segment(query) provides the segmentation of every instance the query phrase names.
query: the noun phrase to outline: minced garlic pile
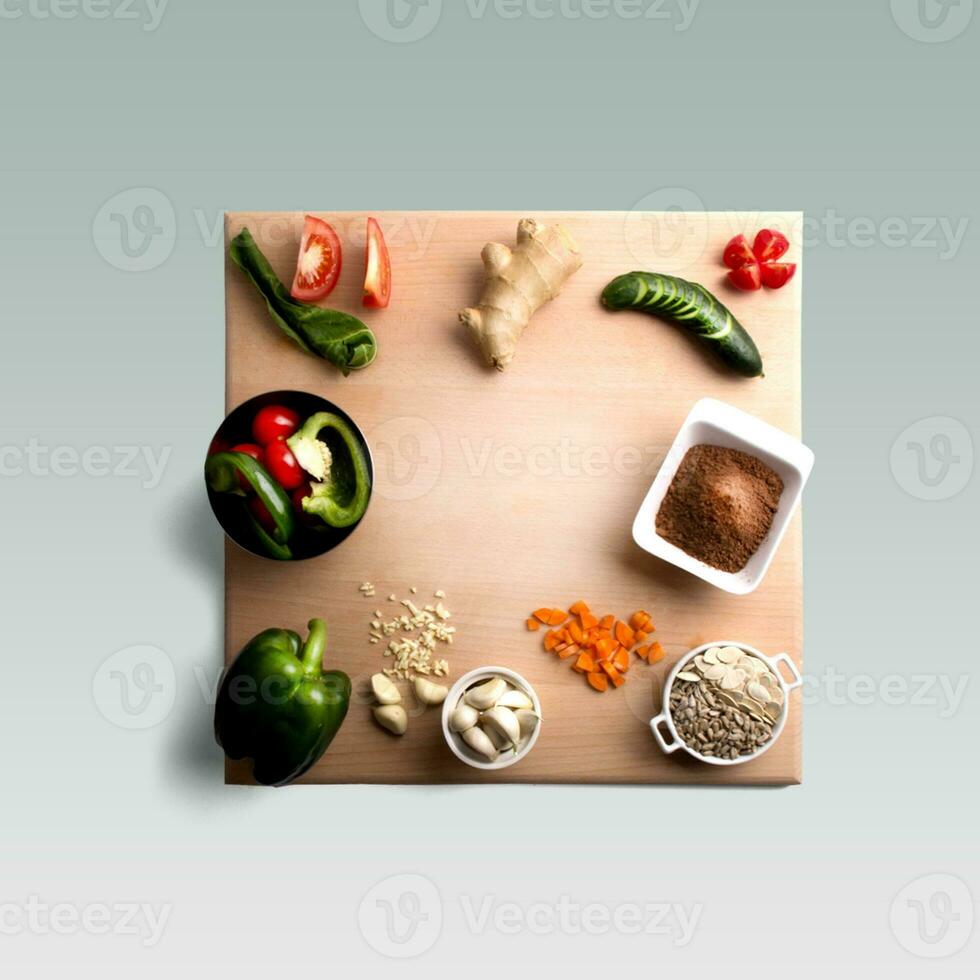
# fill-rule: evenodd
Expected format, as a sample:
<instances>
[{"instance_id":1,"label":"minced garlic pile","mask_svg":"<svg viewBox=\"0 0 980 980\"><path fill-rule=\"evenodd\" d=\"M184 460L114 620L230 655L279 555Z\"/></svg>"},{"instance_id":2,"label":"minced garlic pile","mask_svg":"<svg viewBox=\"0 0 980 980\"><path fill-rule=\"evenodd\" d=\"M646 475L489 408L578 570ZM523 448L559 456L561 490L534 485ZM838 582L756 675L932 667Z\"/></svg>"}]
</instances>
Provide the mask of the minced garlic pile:
<instances>
[{"instance_id":1,"label":"minced garlic pile","mask_svg":"<svg viewBox=\"0 0 980 980\"><path fill-rule=\"evenodd\" d=\"M448 661L433 656L439 642L451 646L456 629L448 623L452 615L442 602L445 597L445 591L437 590L434 594L436 602L419 608L412 599L397 599L395 594L388 595L388 602L398 602L406 611L387 621L381 609L375 610L369 634L370 642L375 645L390 637L383 656L394 658L393 666L382 671L389 677L413 681L417 675L447 676L449 670ZM368 598L375 594L375 587L366 581L359 589ZM414 596L418 590L414 586L410 591Z\"/></svg>"}]
</instances>

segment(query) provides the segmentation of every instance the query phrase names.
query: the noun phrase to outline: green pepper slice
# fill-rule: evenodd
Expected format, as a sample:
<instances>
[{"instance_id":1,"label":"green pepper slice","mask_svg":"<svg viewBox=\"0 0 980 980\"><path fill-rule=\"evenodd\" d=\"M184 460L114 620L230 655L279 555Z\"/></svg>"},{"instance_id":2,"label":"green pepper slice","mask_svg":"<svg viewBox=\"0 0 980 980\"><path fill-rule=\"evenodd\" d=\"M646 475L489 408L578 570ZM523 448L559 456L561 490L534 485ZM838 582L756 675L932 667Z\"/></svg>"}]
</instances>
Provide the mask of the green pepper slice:
<instances>
[{"instance_id":1,"label":"green pepper slice","mask_svg":"<svg viewBox=\"0 0 980 980\"><path fill-rule=\"evenodd\" d=\"M291 502L285 491L259 462L244 452L226 451L213 454L206 459L205 476L208 486L215 492L243 495L238 478L239 474L245 479L269 512L274 523L274 531L270 534L246 511L252 529L263 550L272 557L281 560L288 560L293 556L287 545L295 528L295 520Z\"/></svg>"}]
</instances>

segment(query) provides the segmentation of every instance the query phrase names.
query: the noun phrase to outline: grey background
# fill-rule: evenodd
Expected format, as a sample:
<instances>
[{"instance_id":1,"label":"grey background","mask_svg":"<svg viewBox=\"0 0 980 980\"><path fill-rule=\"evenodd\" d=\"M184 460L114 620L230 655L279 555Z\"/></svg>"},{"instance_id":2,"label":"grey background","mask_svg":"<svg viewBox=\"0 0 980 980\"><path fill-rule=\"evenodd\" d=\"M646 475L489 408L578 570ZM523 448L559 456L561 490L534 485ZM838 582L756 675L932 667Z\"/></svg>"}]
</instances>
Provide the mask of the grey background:
<instances>
[{"instance_id":1,"label":"grey background","mask_svg":"<svg viewBox=\"0 0 980 980\"><path fill-rule=\"evenodd\" d=\"M690 977L791 968L800 978L876 965L899 977L974 975L978 942L935 962L906 951L888 926L893 900L910 881L940 872L978 891L975 557L979 543L975 478L950 500L918 500L914 475L892 476L891 447L906 426L938 415L958 457L951 480L970 475L978 422L976 282L978 247L976 96L980 15L951 40L930 44L928 28L903 32L888 2L702 2L684 31L674 1L662 7L674 20L575 17L577 0L549 20L446 1L436 29L415 43L392 43L373 34L354 2L172 0L152 31L143 0L130 8L142 19L108 16L42 17L51 6L8 0L1 23L0 370L5 651L0 716L4 785L0 817L0 903L171 903L165 934L150 949L128 934L0 933L0 962L15 976L63 976L66 964L104 977L202 975L233 966L241 977L265 976L271 967L308 966L316 975L389 966L411 976L487 977L560 965L566 976L681 967ZM224 787L199 676L216 674L221 638L221 540L200 493L201 455L221 414L223 397L222 253L214 235L222 209L569 208L625 209L666 187L690 190L710 209L802 209L814 223L805 257L805 440L818 456L806 503L806 654L808 675L804 787L783 791L331 788L267 793ZM679 948L670 937L468 927L462 902L557 903L563 894L579 903L704 905L693 941ZM404 872L427 876L442 896L442 937L419 957L386 965L373 926L357 927L362 897L381 879ZM173 205L177 241L167 261L143 272L125 272L99 254L92 224L106 200L132 187L158 189ZM175 667L174 709L154 728L128 731L92 688L108 655L143 643L162 649ZM22 454L31 439L47 447L135 447L167 458L162 479L29 470ZM968 222L957 248L911 240L916 219ZM932 677L931 698L880 694L887 677ZM940 679L967 687L955 709L941 696ZM858 226L829 233L834 213ZM845 678L836 688L821 679L830 667ZM973 906L952 894L962 924Z\"/></svg>"}]
</instances>

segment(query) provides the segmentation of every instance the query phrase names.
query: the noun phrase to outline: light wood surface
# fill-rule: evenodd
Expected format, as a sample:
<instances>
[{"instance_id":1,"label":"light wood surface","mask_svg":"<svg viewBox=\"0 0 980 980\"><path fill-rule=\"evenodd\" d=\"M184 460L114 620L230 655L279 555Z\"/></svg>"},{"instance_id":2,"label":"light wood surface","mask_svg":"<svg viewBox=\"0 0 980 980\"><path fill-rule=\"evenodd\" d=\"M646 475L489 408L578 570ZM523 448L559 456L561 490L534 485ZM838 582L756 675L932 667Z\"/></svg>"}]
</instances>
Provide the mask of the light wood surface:
<instances>
[{"instance_id":1,"label":"light wood surface","mask_svg":"<svg viewBox=\"0 0 980 980\"><path fill-rule=\"evenodd\" d=\"M300 783L451 783L455 782L789 784L801 779L801 707L799 691L792 693L790 719L779 742L761 758L737 767L708 767L679 752L663 756L649 730L668 670L688 649L712 639L740 639L768 653L786 652L802 663L801 521L798 513L762 585L751 596L731 596L639 550L631 539L631 522L684 416L699 398L713 395L799 436L801 273L782 290L740 294L725 286L720 254L729 236L767 226L790 230L792 261L801 261L791 229L799 226L799 215L377 212L392 251L393 299L387 311L360 308L365 214L318 212L334 224L344 241L344 271L328 304L360 315L378 335L380 357L368 369L345 378L328 363L305 354L275 328L257 291L226 258L227 408L275 388L319 393L343 407L369 436L377 473L368 516L347 542L325 557L291 564L268 562L226 545L226 656L229 661L252 635L272 625L303 631L312 615L325 616L331 632L326 664L348 671L356 687L348 718L326 754ZM472 668L494 663L515 669L534 685L543 703L544 728L533 752L511 768L487 773L462 765L443 742L438 708L411 717L407 734L399 740L376 727L361 691L370 675L391 663L367 637L374 609L391 610L388 594L406 597L414 585L421 601L443 588L458 634L449 652L450 682ZM505 374L485 368L457 319L457 310L478 300L482 278L479 250L489 240L513 243L518 220L525 215L563 223L578 241L586 262L557 299L536 314ZM716 292L754 337L764 357L766 377L748 380L731 375L677 327L640 313L603 311L597 299L608 279L636 268L682 275ZM533 607L568 604L584 598L596 612L626 617L641 606L652 613L668 657L655 667L636 661L623 688L599 695L523 626ZM248 226L287 285L294 269L303 214L233 213L226 218L226 239ZM246 764L229 763L227 782L249 782ZM377 597L364 599L357 589L365 581L376 583Z\"/></svg>"}]
</instances>

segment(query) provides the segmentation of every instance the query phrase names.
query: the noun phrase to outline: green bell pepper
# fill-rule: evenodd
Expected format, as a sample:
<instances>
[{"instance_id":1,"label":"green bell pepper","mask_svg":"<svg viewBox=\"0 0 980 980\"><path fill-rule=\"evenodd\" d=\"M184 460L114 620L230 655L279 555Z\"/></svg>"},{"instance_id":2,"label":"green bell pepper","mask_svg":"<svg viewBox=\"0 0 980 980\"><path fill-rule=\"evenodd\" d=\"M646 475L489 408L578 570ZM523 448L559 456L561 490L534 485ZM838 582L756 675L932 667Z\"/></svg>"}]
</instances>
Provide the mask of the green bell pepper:
<instances>
[{"instance_id":1,"label":"green bell pepper","mask_svg":"<svg viewBox=\"0 0 980 980\"><path fill-rule=\"evenodd\" d=\"M263 503L274 521L274 531L270 534L257 522L250 512L245 511L250 526L261 547L269 556L281 560L290 560L293 554L287 544L293 533L295 525L294 514L290 499L282 488L259 462L247 453L229 451L212 454L205 461L205 477L209 487L215 492L243 495L238 475L245 480Z\"/></svg>"},{"instance_id":2,"label":"green bell pepper","mask_svg":"<svg viewBox=\"0 0 980 980\"><path fill-rule=\"evenodd\" d=\"M315 617L309 623L309 635L304 645L296 632L277 628L265 630L249 642L226 671L218 693L215 712L215 736L230 759L251 758L255 781L265 785L283 786L306 772L323 754L346 718L351 694L351 680L345 672L323 670L322 660L328 637L324 620Z\"/></svg>"},{"instance_id":3,"label":"green bell pepper","mask_svg":"<svg viewBox=\"0 0 980 980\"><path fill-rule=\"evenodd\" d=\"M371 483L367 456L361 444L348 424L334 413L319 412L310 417L286 442L301 467L313 476L310 495L302 499L303 512L320 517L327 524L336 528L348 527L359 521L366 511L370 497Z\"/></svg>"}]
</instances>

